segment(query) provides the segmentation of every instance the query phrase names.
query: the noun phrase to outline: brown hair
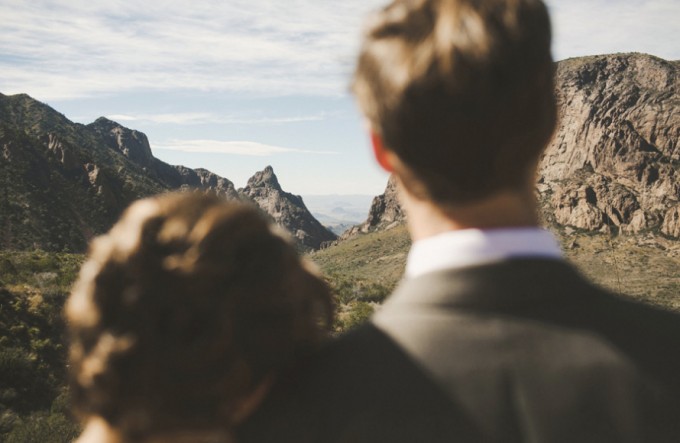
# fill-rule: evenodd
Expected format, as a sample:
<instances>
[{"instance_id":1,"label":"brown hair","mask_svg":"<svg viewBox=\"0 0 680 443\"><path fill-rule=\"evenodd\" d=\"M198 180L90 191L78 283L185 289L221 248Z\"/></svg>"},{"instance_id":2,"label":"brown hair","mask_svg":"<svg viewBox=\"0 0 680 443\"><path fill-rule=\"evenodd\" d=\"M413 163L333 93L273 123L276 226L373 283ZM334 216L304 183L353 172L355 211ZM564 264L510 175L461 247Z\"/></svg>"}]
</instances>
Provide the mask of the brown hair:
<instances>
[{"instance_id":1,"label":"brown hair","mask_svg":"<svg viewBox=\"0 0 680 443\"><path fill-rule=\"evenodd\" d=\"M397 171L412 192L423 186L422 196L439 203L462 203L482 198L502 189L515 189L526 184L529 171L552 135L556 121L556 107L553 86L554 67L550 52L551 35L549 17L544 4L539 0L395 0L373 17L369 24L356 69L353 90L363 111L388 148L394 151L409 170Z\"/></svg>"},{"instance_id":2,"label":"brown hair","mask_svg":"<svg viewBox=\"0 0 680 443\"><path fill-rule=\"evenodd\" d=\"M267 219L251 205L225 202L215 197L195 194L171 194L134 203L109 233L95 240L66 309L71 338L72 392L76 409L83 418L100 416L131 441L159 432L228 428L238 403L255 390L265 379L320 343L331 324L331 298L326 284L307 268L292 245L275 231Z\"/></svg>"}]
</instances>

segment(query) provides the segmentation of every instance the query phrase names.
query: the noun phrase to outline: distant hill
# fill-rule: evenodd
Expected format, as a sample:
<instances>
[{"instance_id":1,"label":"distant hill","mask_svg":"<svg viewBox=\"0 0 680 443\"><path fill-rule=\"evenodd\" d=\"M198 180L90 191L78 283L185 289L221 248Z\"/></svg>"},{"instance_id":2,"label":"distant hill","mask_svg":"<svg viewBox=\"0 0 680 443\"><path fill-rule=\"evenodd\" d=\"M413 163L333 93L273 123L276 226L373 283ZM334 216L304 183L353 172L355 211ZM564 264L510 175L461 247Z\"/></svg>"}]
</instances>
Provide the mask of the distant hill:
<instances>
[{"instance_id":1,"label":"distant hill","mask_svg":"<svg viewBox=\"0 0 680 443\"><path fill-rule=\"evenodd\" d=\"M360 223L365 219L367 211L374 197L371 195L303 195L304 201L314 217L339 236L348 229Z\"/></svg>"},{"instance_id":2,"label":"distant hill","mask_svg":"<svg viewBox=\"0 0 680 443\"><path fill-rule=\"evenodd\" d=\"M611 290L628 295L641 301L680 312L680 242L648 233L613 237L609 235L595 234L582 231L567 233L562 230L555 230L556 235L561 242L567 259L574 264L589 278L596 283ZM377 284L392 289L402 278L411 240L404 224L399 224L389 229L380 229L345 239L332 246L310 254L310 258L319 265L325 274L331 276L333 281L351 281L355 292L359 288Z\"/></svg>"},{"instance_id":3,"label":"distant hill","mask_svg":"<svg viewBox=\"0 0 680 443\"><path fill-rule=\"evenodd\" d=\"M309 212L300 198L284 192L280 187L265 187L259 190L256 198L247 190L236 190L232 182L207 170L170 165L154 157L147 138L144 134L102 117L87 126L71 122L64 115L24 94L10 96L0 95L0 249L41 249L49 251L84 251L90 238L107 230L131 202L140 198L174 190L195 189L212 192L229 199L253 201L294 235L302 249L317 249L323 242L335 239L335 235L323 227ZM269 167L258 174L268 174L278 184L273 171Z\"/></svg>"},{"instance_id":4,"label":"distant hill","mask_svg":"<svg viewBox=\"0 0 680 443\"><path fill-rule=\"evenodd\" d=\"M556 84L560 117L559 126L541 161L537 186L544 222L555 229L628 234L650 233L680 239L680 62L663 60L650 55L633 53L596 56L568 59L557 64ZM384 195L376 197L365 222L349 231L343 237L389 228L405 221L396 197L394 183L389 181Z\"/></svg>"}]
</instances>

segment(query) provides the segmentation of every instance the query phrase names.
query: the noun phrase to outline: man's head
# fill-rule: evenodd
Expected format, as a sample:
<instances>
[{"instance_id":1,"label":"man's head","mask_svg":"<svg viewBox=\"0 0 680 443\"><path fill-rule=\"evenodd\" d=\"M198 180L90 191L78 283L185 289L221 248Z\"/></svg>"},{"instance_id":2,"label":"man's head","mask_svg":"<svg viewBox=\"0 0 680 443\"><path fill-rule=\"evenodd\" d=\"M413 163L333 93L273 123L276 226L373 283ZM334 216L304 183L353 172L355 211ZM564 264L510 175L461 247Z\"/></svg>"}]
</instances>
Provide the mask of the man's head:
<instances>
[{"instance_id":1,"label":"man's head","mask_svg":"<svg viewBox=\"0 0 680 443\"><path fill-rule=\"evenodd\" d=\"M556 121L556 108L553 87L554 68L550 51L551 34L548 13L541 0L396 0L377 14L369 24L357 66L353 88L361 108L369 121L376 141L399 158L394 170L412 194L445 206L473 202L505 190L524 189L542 151L552 135Z\"/></svg>"}]
</instances>

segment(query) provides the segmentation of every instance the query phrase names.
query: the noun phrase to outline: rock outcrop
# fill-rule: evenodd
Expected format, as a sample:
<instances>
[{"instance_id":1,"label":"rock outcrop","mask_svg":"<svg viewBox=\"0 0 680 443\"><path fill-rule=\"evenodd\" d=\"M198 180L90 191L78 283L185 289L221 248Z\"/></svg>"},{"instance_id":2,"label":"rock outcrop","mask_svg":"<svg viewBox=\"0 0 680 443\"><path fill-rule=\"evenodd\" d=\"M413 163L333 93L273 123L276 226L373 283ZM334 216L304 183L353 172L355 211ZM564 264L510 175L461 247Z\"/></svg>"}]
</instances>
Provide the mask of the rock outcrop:
<instances>
[{"instance_id":1,"label":"rock outcrop","mask_svg":"<svg viewBox=\"0 0 680 443\"><path fill-rule=\"evenodd\" d=\"M566 60L558 64L556 81L559 98L560 120L557 134L546 150L540 169L539 188L543 194L550 194L556 224L588 230L612 230L619 232L659 231L670 236L677 236L672 222L666 220L680 199L680 183L679 179L680 153L678 142L680 135L680 63L666 61L646 54L616 54Z\"/></svg>"},{"instance_id":2,"label":"rock outcrop","mask_svg":"<svg viewBox=\"0 0 680 443\"><path fill-rule=\"evenodd\" d=\"M346 231L340 238L345 239L361 233L366 233L377 230L386 230L396 226L405 222L405 215L399 203L397 194L396 179L392 175L388 182L384 193L374 198L371 205L367 219L363 224L355 226Z\"/></svg>"},{"instance_id":3,"label":"rock outcrop","mask_svg":"<svg viewBox=\"0 0 680 443\"><path fill-rule=\"evenodd\" d=\"M219 196L232 200L239 200L242 198L231 181L227 179L202 168L193 169L182 166L174 166L180 177L180 185L175 187L183 188L198 189L208 192L212 192Z\"/></svg>"},{"instance_id":4,"label":"rock outcrop","mask_svg":"<svg viewBox=\"0 0 680 443\"><path fill-rule=\"evenodd\" d=\"M148 139L144 133L127 128L104 117L101 117L87 127L103 138L111 149L120 153L132 162L141 167L144 173L162 182L171 189L197 189L211 192L229 199L239 199L240 197L232 182L205 169L193 169L182 166L169 165L153 156Z\"/></svg>"},{"instance_id":5,"label":"rock outcrop","mask_svg":"<svg viewBox=\"0 0 680 443\"><path fill-rule=\"evenodd\" d=\"M256 173L249 179L246 187L238 190L242 196L255 202L263 211L267 213L280 225L290 232L304 249L318 249L326 242L332 242L338 237L314 218L305 205L301 197L287 192L283 191L271 166L267 166L264 170Z\"/></svg>"},{"instance_id":6,"label":"rock outcrop","mask_svg":"<svg viewBox=\"0 0 680 443\"><path fill-rule=\"evenodd\" d=\"M104 117L100 117L94 122L86 126L106 140L108 146L112 149L119 152L135 163L143 167L148 167L153 164L155 159L152 153L148 139L146 135L136 130L129 129L119 124Z\"/></svg>"}]
</instances>

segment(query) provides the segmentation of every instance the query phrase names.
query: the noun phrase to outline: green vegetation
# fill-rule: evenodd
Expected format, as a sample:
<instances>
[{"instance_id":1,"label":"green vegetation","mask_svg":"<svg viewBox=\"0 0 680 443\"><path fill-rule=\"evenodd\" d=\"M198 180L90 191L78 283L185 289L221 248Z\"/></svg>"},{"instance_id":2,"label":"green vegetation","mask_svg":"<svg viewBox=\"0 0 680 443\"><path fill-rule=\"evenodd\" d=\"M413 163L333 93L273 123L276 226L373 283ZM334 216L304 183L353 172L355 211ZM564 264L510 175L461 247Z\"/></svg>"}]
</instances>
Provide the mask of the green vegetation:
<instances>
[{"instance_id":1,"label":"green vegetation","mask_svg":"<svg viewBox=\"0 0 680 443\"><path fill-rule=\"evenodd\" d=\"M335 246L315 252L310 254L310 258L319 265L325 274L341 278L379 284L392 288L402 276L410 243L409 237L405 226L401 225L386 231L380 231L355 237L342 242Z\"/></svg>"},{"instance_id":2,"label":"green vegetation","mask_svg":"<svg viewBox=\"0 0 680 443\"><path fill-rule=\"evenodd\" d=\"M338 313L335 326L338 333L349 331L353 328L360 325L369 319L375 310L375 304L358 301L342 305Z\"/></svg>"},{"instance_id":3,"label":"green vegetation","mask_svg":"<svg viewBox=\"0 0 680 443\"><path fill-rule=\"evenodd\" d=\"M658 236L645 235L631 236L611 236L580 233L570 235L562 234L561 238L566 257L577 266L581 272L598 284L616 292L625 294L640 301L680 312L680 243L676 240L668 240Z\"/></svg>"},{"instance_id":4,"label":"green vegetation","mask_svg":"<svg viewBox=\"0 0 680 443\"><path fill-rule=\"evenodd\" d=\"M65 386L66 376L66 350L62 312L64 302L81 263L83 256L68 254L53 254L42 252L4 252L0 253L0 441L13 442L70 442L79 432L69 413L67 390Z\"/></svg>"},{"instance_id":5,"label":"green vegetation","mask_svg":"<svg viewBox=\"0 0 680 443\"><path fill-rule=\"evenodd\" d=\"M647 233L634 236L615 236L561 229L553 230L561 242L567 258L579 268L581 272L598 284L616 292L623 293L640 301L680 312L680 242ZM364 309L358 307L360 302L379 303L384 296L382 292L390 293L402 275L410 242L404 225L386 231L357 236L330 248L310 254L310 258L318 264L334 286L339 307L339 325L345 327L344 319L355 309ZM381 295L375 297L371 296L374 292Z\"/></svg>"},{"instance_id":6,"label":"green vegetation","mask_svg":"<svg viewBox=\"0 0 680 443\"><path fill-rule=\"evenodd\" d=\"M402 275L410 242L405 226L399 226L392 229L355 237L329 248L311 253L309 257L318 264L326 276L333 290L338 309L337 308L336 332L342 332L357 326L370 317L375 308L391 293Z\"/></svg>"},{"instance_id":7,"label":"green vegetation","mask_svg":"<svg viewBox=\"0 0 680 443\"><path fill-rule=\"evenodd\" d=\"M337 306L336 314L335 331L341 333L358 326L369 318L378 304L382 303L391 292L394 285L387 286L382 284L363 280L359 280L343 274L327 274L326 278L332 289L335 302Z\"/></svg>"},{"instance_id":8,"label":"green vegetation","mask_svg":"<svg viewBox=\"0 0 680 443\"><path fill-rule=\"evenodd\" d=\"M393 290L395 284L387 285L354 278L349 275L328 273L326 278L332 289L336 303L341 304L346 304L354 302L366 302L381 303Z\"/></svg>"}]
</instances>

